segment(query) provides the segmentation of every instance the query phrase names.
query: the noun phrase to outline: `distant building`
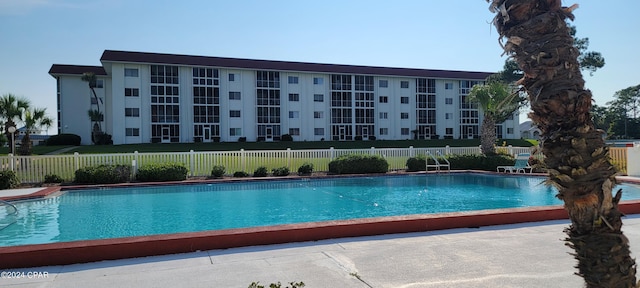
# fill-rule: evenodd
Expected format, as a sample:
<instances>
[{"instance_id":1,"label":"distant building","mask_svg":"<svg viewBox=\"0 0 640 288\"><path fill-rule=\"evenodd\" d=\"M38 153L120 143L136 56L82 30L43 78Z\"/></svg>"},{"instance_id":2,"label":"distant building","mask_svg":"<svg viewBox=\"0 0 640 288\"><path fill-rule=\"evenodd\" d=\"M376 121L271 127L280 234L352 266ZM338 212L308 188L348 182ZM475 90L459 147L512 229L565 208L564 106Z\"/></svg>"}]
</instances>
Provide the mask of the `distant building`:
<instances>
[{"instance_id":1,"label":"distant building","mask_svg":"<svg viewBox=\"0 0 640 288\"><path fill-rule=\"evenodd\" d=\"M527 139L531 139L540 140L540 131L537 127L537 126L533 125L532 121L526 121L522 123L521 122L519 127L522 138Z\"/></svg>"},{"instance_id":2,"label":"distant building","mask_svg":"<svg viewBox=\"0 0 640 288\"><path fill-rule=\"evenodd\" d=\"M85 71L97 74L100 109L104 113L103 130L112 135L115 144L162 142L190 142L237 141L243 137L248 141L278 141L284 133L291 135L294 141L377 139L391 140L421 138L478 138L483 115L477 104L468 102L467 95L472 86L483 81L492 73L291 62L150 53L105 50L101 58L102 66L53 65L49 72L57 80L58 132L76 134L82 136L82 144L91 144L91 124L86 111L98 107L86 83L81 81L81 76ZM520 139L517 112L508 120L496 126L498 137L506 139Z\"/></svg>"}]
</instances>

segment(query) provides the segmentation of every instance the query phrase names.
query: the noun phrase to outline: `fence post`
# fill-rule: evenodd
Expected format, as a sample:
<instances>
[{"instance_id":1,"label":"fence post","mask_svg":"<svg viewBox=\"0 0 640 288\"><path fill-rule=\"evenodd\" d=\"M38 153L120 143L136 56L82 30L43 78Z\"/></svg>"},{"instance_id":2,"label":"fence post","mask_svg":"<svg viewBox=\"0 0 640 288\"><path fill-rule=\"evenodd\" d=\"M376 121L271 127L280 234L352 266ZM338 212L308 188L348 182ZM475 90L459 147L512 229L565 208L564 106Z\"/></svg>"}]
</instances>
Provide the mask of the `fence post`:
<instances>
[{"instance_id":1,"label":"fence post","mask_svg":"<svg viewBox=\"0 0 640 288\"><path fill-rule=\"evenodd\" d=\"M10 163L10 169L11 171L15 171L14 168L15 163L14 154L10 153L8 154Z\"/></svg>"},{"instance_id":2,"label":"fence post","mask_svg":"<svg viewBox=\"0 0 640 288\"><path fill-rule=\"evenodd\" d=\"M508 145L508 152L510 155L514 155L513 148L513 146L512 145Z\"/></svg>"},{"instance_id":3,"label":"fence post","mask_svg":"<svg viewBox=\"0 0 640 288\"><path fill-rule=\"evenodd\" d=\"M79 164L79 154L78 152L74 152L74 156L75 170L78 171L76 170L80 169Z\"/></svg>"},{"instance_id":4,"label":"fence post","mask_svg":"<svg viewBox=\"0 0 640 288\"><path fill-rule=\"evenodd\" d=\"M447 145L445 147L445 155L449 156L448 155L450 154L450 147L451 146Z\"/></svg>"},{"instance_id":5,"label":"fence post","mask_svg":"<svg viewBox=\"0 0 640 288\"><path fill-rule=\"evenodd\" d=\"M330 161L333 161L335 156L335 154L334 147L331 147L329 148L330 152Z\"/></svg>"},{"instance_id":6,"label":"fence post","mask_svg":"<svg viewBox=\"0 0 640 288\"><path fill-rule=\"evenodd\" d=\"M287 163L288 163L287 165L289 169L292 169L291 164L292 159L291 158L291 148L287 148Z\"/></svg>"},{"instance_id":7,"label":"fence post","mask_svg":"<svg viewBox=\"0 0 640 288\"><path fill-rule=\"evenodd\" d=\"M375 147L371 147L370 150L370 155L376 155L375 151Z\"/></svg>"},{"instance_id":8,"label":"fence post","mask_svg":"<svg viewBox=\"0 0 640 288\"><path fill-rule=\"evenodd\" d=\"M241 155L241 161L242 171L246 171L246 166L245 155L245 151L244 149L240 149Z\"/></svg>"},{"instance_id":9,"label":"fence post","mask_svg":"<svg viewBox=\"0 0 640 288\"><path fill-rule=\"evenodd\" d=\"M195 164L194 161L194 150L190 150L189 158L190 164L190 176L193 177L194 175Z\"/></svg>"},{"instance_id":10,"label":"fence post","mask_svg":"<svg viewBox=\"0 0 640 288\"><path fill-rule=\"evenodd\" d=\"M415 153L414 148L413 146L409 146L409 157L415 157Z\"/></svg>"}]
</instances>

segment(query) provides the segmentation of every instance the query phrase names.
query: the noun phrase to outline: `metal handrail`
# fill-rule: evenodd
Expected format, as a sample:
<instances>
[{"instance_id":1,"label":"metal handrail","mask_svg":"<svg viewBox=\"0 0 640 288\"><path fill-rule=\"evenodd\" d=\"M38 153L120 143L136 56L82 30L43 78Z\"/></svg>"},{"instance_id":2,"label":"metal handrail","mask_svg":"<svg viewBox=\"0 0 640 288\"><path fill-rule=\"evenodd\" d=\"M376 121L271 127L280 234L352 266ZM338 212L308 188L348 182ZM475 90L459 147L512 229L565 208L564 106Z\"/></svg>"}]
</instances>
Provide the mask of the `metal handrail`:
<instances>
[{"instance_id":1,"label":"metal handrail","mask_svg":"<svg viewBox=\"0 0 640 288\"><path fill-rule=\"evenodd\" d=\"M426 151L427 155L429 156L434 160L435 164L431 165L428 164L428 159L429 158L425 159L426 170L428 171L428 168L431 167L435 167L437 172L441 171L441 167L447 167L448 171L450 171L450 165L449 161L445 158L443 158L447 164L441 164L437 157L433 155L430 151ZM438 151L436 151L437 154L441 156L440 152Z\"/></svg>"},{"instance_id":2,"label":"metal handrail","mask_svg":"<svg viewBox=\"0 0 640 288\"><path fill-rule=\"evenodd\" d=\"M19 212L18 211L17 207L13 204L7 201L0 199L0 203L2 203L11 207L15 210L14 211L13 213L9 213L8 215L15 215Z\"/></svg>"}]
</instances>

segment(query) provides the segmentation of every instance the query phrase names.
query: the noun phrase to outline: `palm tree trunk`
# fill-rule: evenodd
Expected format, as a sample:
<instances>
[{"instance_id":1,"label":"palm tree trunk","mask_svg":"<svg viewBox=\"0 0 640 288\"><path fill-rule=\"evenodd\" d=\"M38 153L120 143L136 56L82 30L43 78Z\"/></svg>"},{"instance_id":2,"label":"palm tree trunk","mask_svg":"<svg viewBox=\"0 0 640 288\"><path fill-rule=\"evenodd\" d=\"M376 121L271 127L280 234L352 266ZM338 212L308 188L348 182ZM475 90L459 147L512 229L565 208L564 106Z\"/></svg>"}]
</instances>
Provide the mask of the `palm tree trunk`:
<instances>
[{"instance_id":1,"label":"palm tree trunk","mask_svg":"<svg viewBox=\"0 0 640 288\"><path fill-rule=\"evenodd\" d=\"M490 9L497 13L494 22L499 33L506 40L505 51L513 56L526 75L520 81L527 91L533 112L528 115L541 130L542 150L549 173L549 181L559 189L558 197L563 200L571 220L571 226L566 229L568 245L575 250L574 256L578 261L578 275L583 277L588 287L635 287L636 262L630 256L628 240L621 231L622 223L618 204L621 194L612 195L616 171L610 161L608 149L604 146L603 132L595 129L590 114L592 96L590 91L586 90L578 62L579 51L575 48L565 18L573 19L572 11L574 7L568 8L561 7L561 0L521 0L517 1L493 0Z\"/></svg>"},{"instance_id":2,"label":"palm tree trunk","mask_svg":"<svg viewBox=\"0 0 640 288\"><path fill-rule=\"evenodd\" d=\"M481 152L485 155L493 155L496 153L495 144L496 140L495 121L489 117L485 117L482 124L481 129Z\"/></svg>"}]
</instances>

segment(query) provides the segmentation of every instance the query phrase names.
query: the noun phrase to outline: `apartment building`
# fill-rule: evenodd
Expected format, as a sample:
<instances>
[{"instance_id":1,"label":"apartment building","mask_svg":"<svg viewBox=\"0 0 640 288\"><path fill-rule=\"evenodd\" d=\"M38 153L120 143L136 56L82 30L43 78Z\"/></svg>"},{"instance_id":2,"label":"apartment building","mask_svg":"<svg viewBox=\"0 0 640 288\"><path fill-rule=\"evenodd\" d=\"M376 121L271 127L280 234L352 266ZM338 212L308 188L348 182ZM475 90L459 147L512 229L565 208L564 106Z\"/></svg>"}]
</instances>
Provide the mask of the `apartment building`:
<instances>
[{"instance_id":1,"label":"apartment building","mask_svg":"<svg viewBox=\"0 0 640 288\"><path fill-rule=\"evenodd\" d=\"M284 134L291 135L294 141L340 140L344 141L381 139L386 140L452 138L478 138L483 115L477 104L466 100L472 86L482 82L492 73L293 62L106 50L101 57L102 66L89 66L54 64L49 72L57 81L58 133L72 133L82 136L82 144L90 144L92 124L86 111L98 108L104 115L100 127L111 135L115 144L146 143L238 141L242 138L248 141L279 141ZM515 139L520 137L517 111L510 119L496 126L498 138ZM85 71L97 75L96 101L87 84L80 79Z\"/></svg>"}]
</instances>

